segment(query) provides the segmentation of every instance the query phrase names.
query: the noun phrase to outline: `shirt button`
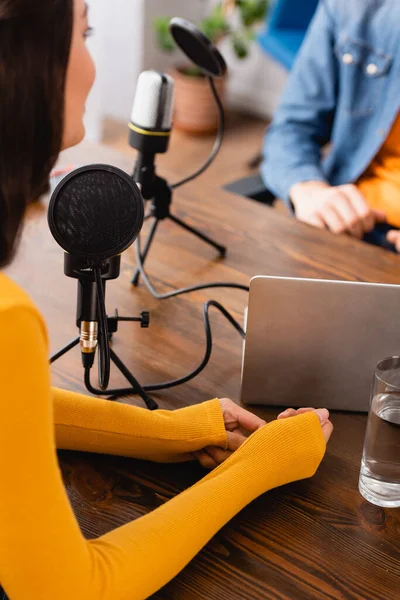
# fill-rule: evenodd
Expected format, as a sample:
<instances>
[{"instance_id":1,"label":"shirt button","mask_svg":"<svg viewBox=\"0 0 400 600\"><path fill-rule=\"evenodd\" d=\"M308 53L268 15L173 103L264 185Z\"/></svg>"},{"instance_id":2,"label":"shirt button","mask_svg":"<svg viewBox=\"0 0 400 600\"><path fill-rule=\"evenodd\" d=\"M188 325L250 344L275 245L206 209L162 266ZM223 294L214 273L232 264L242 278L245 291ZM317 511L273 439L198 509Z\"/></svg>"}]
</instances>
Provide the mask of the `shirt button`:
<instances>
[{"instance_id":1,"label":"shirt button","mask_svg":"<svg viewBox=\"0 0 400 600\"><path fill-rule=\"evenodd\" d=\"M352 54L350 53L345 53L342 58L343 63L346 64L351 64L354 62L354 58Z\"/></svg>"},{"instance_id":2,"label":"shirt button","mask_svg":"<svg viewBox=\"0 0 400 600\"><path fill-rule=\"evenodd\" d=\"M366 72L370 75L374 75L378 72L378 68L376 64L372 63L369 63L366 68Z\"/></svg>"}]
</instances>

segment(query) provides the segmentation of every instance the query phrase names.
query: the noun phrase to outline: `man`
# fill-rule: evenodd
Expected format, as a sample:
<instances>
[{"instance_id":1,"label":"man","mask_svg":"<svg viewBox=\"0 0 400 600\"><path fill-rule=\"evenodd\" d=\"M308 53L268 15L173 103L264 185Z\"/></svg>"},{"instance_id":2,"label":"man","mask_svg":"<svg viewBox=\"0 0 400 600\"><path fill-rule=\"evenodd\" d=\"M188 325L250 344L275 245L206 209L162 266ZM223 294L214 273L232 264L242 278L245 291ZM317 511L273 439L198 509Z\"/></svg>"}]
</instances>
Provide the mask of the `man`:
<instances>
[{"instance_id":1,"label":"man","mask_svg":"<svg viewBox=\"0 0 400 600\"><path fill-rule=\"evenodd\" d=\"M290 76L287 88L266 138L262 174L265 184L272 192L286 201L300 220L320 228L326 228L335 233L346 233L361 239L373 230L383 244L393 244L400 252L400 232L394 230L400 225L400 0L320 0L317 10Z\"/></svg>"}]
</instances>

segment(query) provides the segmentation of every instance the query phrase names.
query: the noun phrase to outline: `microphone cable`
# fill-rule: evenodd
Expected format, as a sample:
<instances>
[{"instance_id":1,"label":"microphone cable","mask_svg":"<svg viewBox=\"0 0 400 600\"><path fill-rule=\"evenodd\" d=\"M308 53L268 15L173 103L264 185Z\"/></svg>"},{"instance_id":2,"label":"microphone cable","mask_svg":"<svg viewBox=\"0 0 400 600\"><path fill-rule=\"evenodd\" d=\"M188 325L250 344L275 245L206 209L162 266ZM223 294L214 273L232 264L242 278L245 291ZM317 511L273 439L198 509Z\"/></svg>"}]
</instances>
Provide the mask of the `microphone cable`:
<instances>
[{"instance_id":1,"label":"microphone cable","mask_svg":"<svg viewBox=\"0 0 400 600\"><path fill-rule=\"evenodd\" d=\"M217 106L219 115L219 123L217 136L212 150L207 160L201 168L191 175L171 185L171 189L174 190L195 179L206 171L215 159L220 150L222 144L225 131L225 116L222 102L216 89L213 77L207 76L208 81Z\"/></svg>"},{"instance_id":2,"label":"microphone cable","mask_svg":"<svg viewBox=\"0 0 400 600\"><path fill-rule=\"evenodd\" d=\"M129 388L107 390L101 384L101 389L97 389L91 384L90 373L90 367L85 367L85 384L90 393L99 396L107 396L109 400L116 400L122 397L137 394L148 403L152 401L146 392L155 392L170 389L191 381L201 373L208 365L211 357L213 342L210 318L210 309L215 308L227 319L239 334L244 341L247 334L237 321L222 304L214 300L210 300L203 304L202 316L203 320L206 342L205 354L200 364L187 375L170 381L142 386L136 379L132 382L136 385ZM153 286L141 262L140 241L136 246L138 267L146 285L156 299L162 300L209 288L224 288L237 289L248 292L250 287L240 284L219 282L208 284L202 284L180 289L164 294L158 293ZM103 346L106 352L112 353L108 343L107 320L104 303L104 294L99 294L100 321L99 370L102 366L104 353ZM99 269L95 271L97 285L100 276L100 285L102 290L101 274ZM103 372L100 371L99 381L104 382ZM109 366L110 362L108 358L105 363ZM103 302L100 308L100 297ZM103 332L107 332L105 337Z\"/></svg>"},{"instance_id":3,"label":"microphone cable","mask_svg":"<svg viewBox=\"0 0 400 600\"><path fill-rule=\"evenodd\" d=\"M175 297L196 291L215 288L224 288L237 289L248 292L251 289L247 286L241 284L226 282L220 282L200 284L183 288L162 294L157 291L152 284L148 275L145 270L142 259L141 248L141 243L139 237L138 237L135 243L135 250L137 266L148 290L149 290L153 297L159 300L163 300Z\"/></svg>"},{"instance_id":4,"label":"microphone cable","mask_svg":"<svg viewBox=\"0 0 400 600\"><path fill-rule=\"evenodd\" d=\"M210 300L203 305L203 320L206 339L206 347L204 357L198 367L187 375L180 378L162 383L142 386L143 392L152 392L166 390L181 385L190 381L196 377L205 369L211 359L213 339L209 313L211 308L216 308L233 326L244 340L246 336L245 331L229 312L218 302L214 300ZM109 396L109 400L115 400L120 397L132 395L139 392L132 387L114 390L98 390L93 387L90 382L90 368L85 370L85 383L91 393L101 396Z\"/></svg>"},{"instance_id":5,"label":"microphone cable","mask_svg":"<svg viewBox=\"0 0 400 600\"><path fill-rule=\"evenodd\" d=\"M99 355L99 383L102 390L106 390L109 384L110 374L110 364L111 360L110 353L109 341L108 322L105 304L104 290L101 273L101 267L94 267L93 270L96 284L99 315Z\"/></svg>"},{"instance_id":6,"label":"microphone cable","mask_svg":"<svg viewBox=\"0 0 400 600\"><path fill-rule=\"evenodd\" d=\"M146 386L146 391L152 392L167 389L186 383L194 378L204 370L208 364L211 357L212 349L212 333L209 314L211 306L218 309L222 314L233 326L244 340L246 336L245 331L229 312L218 302L214 300L208 300L203 306L203 319L206 338L206 348L204 357L200 365L189 374L187 376L164 383Z\"/></svg>"}]
</instances>

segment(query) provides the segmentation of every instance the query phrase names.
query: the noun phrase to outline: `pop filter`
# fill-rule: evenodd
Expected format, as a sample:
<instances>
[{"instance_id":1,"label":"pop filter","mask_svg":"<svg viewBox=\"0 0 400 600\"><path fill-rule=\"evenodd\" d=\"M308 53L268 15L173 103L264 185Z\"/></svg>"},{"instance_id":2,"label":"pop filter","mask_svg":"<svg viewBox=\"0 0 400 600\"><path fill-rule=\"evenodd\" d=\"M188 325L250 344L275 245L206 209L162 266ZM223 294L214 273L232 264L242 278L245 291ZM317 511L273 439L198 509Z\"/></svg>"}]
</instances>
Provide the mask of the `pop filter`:
<instances>
[{"instance_id":1,"label":"pop filter","mask_svg":"<svg viewBox=\"0 0 400 600\"><path fill-rule=\"evenodd\" d=\"M214 44L192 23L182 18L176 17L170 20L169 26L172 37L177 45L191 61L203 71L205 75L213 77L220 77L224 76L227 70L226 62L221 54Z\"/></svg>"},{"instance_id":2,"label":"pop filter","mask_svg":"<svg viewBox=\"0 0 400 600\"><path fill-rule=\"evenodd\" d=\"M52 195L48 212L48 223L52 235L65 252L65 275L78 278L78 297L77 324L80 329L80 340L85 377L89 378L89 370L92 368L98 340L98 330L100 330L99 359L99 377L102 390L107 390L110 374L110 357L108 321L105 305L105 279L119 277L120 254L132 244L140 233L144 219L144 202L138 187L126 173L117 168L106 165L91 165L77 169L64 178L59 184Z\"/></svg>"},{"instance_id":3,"label":"pop filter","mask_svg":"<svg viewBox=\"0 0 400 600\"><path fill-rule=\"evenodd\" d=\"M91 165L77 169L65 177L58 185L52 195L48 212L48 222L51 233L59 245L70 255L90 261L91 263L100 264L105 260L120 254L134 242L141 230L144 218L144 202L138 187L126 173L115 167L107 165Z\"/></svg>"}]
</instances>

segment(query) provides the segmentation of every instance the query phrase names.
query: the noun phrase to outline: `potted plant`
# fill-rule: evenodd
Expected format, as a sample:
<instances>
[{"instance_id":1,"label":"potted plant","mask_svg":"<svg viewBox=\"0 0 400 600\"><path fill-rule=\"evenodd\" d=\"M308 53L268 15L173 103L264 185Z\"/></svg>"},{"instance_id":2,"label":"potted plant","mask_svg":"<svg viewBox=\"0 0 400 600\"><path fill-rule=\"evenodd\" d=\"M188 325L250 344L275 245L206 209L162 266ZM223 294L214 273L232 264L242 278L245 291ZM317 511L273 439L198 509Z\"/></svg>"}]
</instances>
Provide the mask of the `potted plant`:
<instances>
[{"instance_id":1,"label":"potted plant","mask_svg":"<svg viewBox=\"0 0 400 600\"><path fill-rule=\"evenodd\" d=\"M264 20L269 4L269 0L221 0L212 7L209 13L198 26L202 32L216 45L224 39L229 38L236 56L240 59L245 59L249 55L250 47L255 35L255 26ZM218 115L214 100L206 78L196 66L185 64L179 64L171 69L171 75L175 78L176 89L175 112L175 127L190 133L203 134L214 132L218 124ZM161 17L154 20L154 25L157 42L160 49L167 53L172 53L176 47L173 39L169 31L169 17ZM217 79L215 83L220 96L224 97L225 79Z\"/></svg>"}]
</instances>

